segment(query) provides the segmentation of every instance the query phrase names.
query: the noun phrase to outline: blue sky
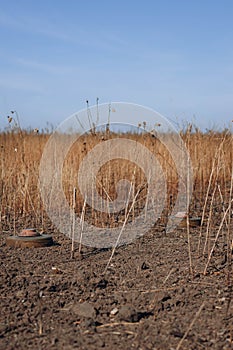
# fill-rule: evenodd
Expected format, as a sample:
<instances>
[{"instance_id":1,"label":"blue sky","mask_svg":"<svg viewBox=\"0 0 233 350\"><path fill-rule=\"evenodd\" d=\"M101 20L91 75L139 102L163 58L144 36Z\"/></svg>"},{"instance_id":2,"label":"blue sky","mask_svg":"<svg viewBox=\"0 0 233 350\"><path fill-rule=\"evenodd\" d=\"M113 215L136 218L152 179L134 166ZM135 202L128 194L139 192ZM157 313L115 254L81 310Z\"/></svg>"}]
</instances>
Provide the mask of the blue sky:
<instances>
[{"instance_id":1,"label":"blue sky","mask_svg":"<svg viewBox=\"0 0 233 350\"><path fill-rule=\"evenodd\" d=\"M51 0L32 1L20 0L0 1L0 129L7 125L6 117L12 109L18 111L23 127L44 127L47 121L55 126L75 112L84 108L87 98L92 106L98 96L101 103L116 101L133 102L150 107L167 117L181 124L186 121L192 121L201 127L222 127L229 125L233 117L233 2L225 0L185 1L179 0L129 1Z\"/></svg>"}]
</instances>

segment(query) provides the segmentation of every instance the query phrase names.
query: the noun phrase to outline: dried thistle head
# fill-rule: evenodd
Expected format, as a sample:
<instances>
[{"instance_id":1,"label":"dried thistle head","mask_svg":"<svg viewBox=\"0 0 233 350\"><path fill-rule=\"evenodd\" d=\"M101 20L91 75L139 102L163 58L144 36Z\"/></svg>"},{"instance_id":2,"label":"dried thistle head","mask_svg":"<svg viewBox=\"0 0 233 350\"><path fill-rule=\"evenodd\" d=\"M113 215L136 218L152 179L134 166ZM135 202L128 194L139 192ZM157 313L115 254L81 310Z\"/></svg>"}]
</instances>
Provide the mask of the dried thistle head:
<instances>
[{"instance_id":1,"label":"dried thistle head","mask_svg":"<svg viewBox=\"0 0 233 350\"><path fill-rule=\"evenodd\" d=\"M151 136L155 138L156 136L156 131L154 129L150 130L150 132Z\"/></svg>"}]
</instances>

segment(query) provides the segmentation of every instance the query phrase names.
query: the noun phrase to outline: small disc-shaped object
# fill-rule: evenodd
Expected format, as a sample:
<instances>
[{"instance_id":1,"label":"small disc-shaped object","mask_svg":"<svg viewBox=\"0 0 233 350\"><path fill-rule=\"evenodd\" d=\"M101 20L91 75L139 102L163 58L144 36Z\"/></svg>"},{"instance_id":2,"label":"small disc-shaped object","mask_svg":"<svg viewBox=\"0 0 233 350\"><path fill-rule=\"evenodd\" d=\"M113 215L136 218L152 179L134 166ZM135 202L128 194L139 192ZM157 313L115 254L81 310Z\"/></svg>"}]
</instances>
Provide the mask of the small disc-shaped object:
<instances>
[{"instance_id":1,"label":"small disc-shaped object","mask_svg":"<svg viewBox=\"0 0 233 350\"><path fill-rule=\"evenodd\" d=\"M41 234L34 236L10 236L6 238L6 244L9 246L16 248L20 248L29 247L29 248L36 247L44 247L53 245L53 240L51 235L42 234L40 235Z\"/></svg>"}]
</instances>

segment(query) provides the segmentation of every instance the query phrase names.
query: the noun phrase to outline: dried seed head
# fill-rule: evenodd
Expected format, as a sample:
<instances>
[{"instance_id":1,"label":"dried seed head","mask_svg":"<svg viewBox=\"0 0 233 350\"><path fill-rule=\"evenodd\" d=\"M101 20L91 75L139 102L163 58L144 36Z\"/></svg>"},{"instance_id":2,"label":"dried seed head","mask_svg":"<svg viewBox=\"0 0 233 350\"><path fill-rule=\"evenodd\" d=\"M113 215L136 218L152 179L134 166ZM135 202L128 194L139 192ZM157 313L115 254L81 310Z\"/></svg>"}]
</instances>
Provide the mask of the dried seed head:
<instances>
[{"instance_id":1,"label":"dried seed head","mask_svg":"<svg viewBox=\"0 0 233 350\"><path fill-rule=\"evenodd\" d=\"M12 117L8 116L7 116L9 124L10 123L12 122Z\"/></svg>"},{"instance_id":2,"label":"dried seed head","mask_svg":"<svg viewBox=\"0 0 233 350\"><path fill-rule=\"evenodd\" d=\"M150 133L152 137L156 137L156 132L153 128L150 132Z\"/></svg>"}]
</instances>

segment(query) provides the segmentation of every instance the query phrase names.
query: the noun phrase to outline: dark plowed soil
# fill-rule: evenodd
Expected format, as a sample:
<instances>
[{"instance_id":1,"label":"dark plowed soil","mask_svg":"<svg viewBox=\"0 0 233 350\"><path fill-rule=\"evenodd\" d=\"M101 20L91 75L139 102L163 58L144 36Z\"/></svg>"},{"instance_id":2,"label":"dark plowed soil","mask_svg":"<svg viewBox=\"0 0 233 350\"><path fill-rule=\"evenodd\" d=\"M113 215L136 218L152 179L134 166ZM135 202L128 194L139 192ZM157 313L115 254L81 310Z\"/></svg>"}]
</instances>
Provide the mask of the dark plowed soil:
<instances>
[{"instance_id":1,"label":"dark plowed soil","mask_svg":"<svg viewBox=\"0 0 233 350\"><path fill-rule=\"evenodd\" d=\"M231 256L227 256L224 233L220 235L206 274L203 274L208 252L202 255L204 238L201 242L200 255L197 255L199 228L191 228L192 274L190 270L187 230L183 228L167 235L162 227L156 227L143 237L129 245L118 247L106 273L104 271L112 250L99 250L83 247L83 254L81 259L76 249L74 259L70 257L71 241L65 236L51 229L46 232L52 234L56 245L45 248L12 248L5 245L5 238L11 233L5 228L1 234L0 247L0 349L7 350L24 349L123 349L201 349L233 349L233 317ZM211 234L210 249L218 227Z\"/></svg>"}]
</instances>

